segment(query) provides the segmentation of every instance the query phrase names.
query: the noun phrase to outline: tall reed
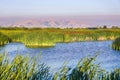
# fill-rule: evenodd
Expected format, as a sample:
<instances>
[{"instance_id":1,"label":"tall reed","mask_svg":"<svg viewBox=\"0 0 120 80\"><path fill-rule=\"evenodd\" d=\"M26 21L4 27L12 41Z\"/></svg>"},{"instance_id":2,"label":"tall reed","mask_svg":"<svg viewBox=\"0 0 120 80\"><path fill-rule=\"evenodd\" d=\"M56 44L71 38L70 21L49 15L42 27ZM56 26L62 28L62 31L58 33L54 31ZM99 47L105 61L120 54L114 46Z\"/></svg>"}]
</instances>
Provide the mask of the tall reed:
<instances>
[{"instance_id":1,"label":"tall reed","mask_svg":"<svg viewBox=\"0 0 120 80\"><path fill-rule=\"evenodd\" d=\"M1 33L7 36L14 42L20 42L24 43L27 47L35 47L50 46L56 46L54 45L58 42L69 42L84 41L96 41L101 40L99 41L104 40L113 40L118 37L120 37L120 29L98 29L94 30L84 29L57 29L51 28L53 29L24 29L26 30L22 29L18 29L14 30L15 29L5 30L0 30ZM3 38L4 39L2 36L1 39Z\"/></svg>"},{"instance_id":2,"label":"tall reed","mask_svg":"<svg viewBox=\"0 0 120 80\"><path fill-rule=\"evenodd\" d=\"M0 80L45 80L49 79L50 74L49 73L49 67L48 67L43 64L37 65L37 63L35 59L36 58L30 58L27 56L23 57L25 56L19 56L21 55L16 56L12 61L13 62L9 62L9 60L4 54L0 54Z\"/></svg>"},{"instance_id":3,"label":"tall reed","mask_svg":"<svg viewBox=\"0 0 120 80\"><path fill-rule=\"evenodd\" d=\"M7 36L1 33L0 34L0 45L3 45L8 43L11 42L11 39Z\"/></svg>"},{"instance_id":4,"label":"tall reed","mask_svg":"<svg viewBox=\"0 0 120 80\"><path fill-rule=\"evenodd\" d=\"M102 68L100 68L99 64L92 63L95 61L96 57L97 56L89 58L88 57L84 58L78 62L78 63L75 68L71 68L69 67L63 66L61 70L57 72L56 73L53 78L55 80L99 80L97 79L102 78L101 75L102 73L103 75L104 71Z\"/></svg>"},{"instance_id":5,"label":"tall reed","mask_svg":"<svg viewBox=\"0 0 120 80\"><path fill-rule=\"evenodd\" d=\"M113 40L112 47L115 51L116 50L120 50L120 38L117 38L114 42Z\"/></svg>"},{"instance_id":6,"label":"tall reed","mask_svg":"<svg viewBox=\"0 0 120 80\"><path fill-rule=\"evenodd\" d=\"M40 63L39 65L39 63L35 57L33 58L28 57L30 56L25 56L17 55L11 62L5 54L0 54L0 80L120 80L120 68L116 69L112 70L114 71L108 72L107 72L100 67L95 61L96 61L96 56L92 57L87 57L80 60L76 66L77 67L69 67L65 65L64 65L59 69L58 70L58 71L54 73L55 72L50 72L50 68L46 66L47 65Z\"/></svg>"}]
</instances>

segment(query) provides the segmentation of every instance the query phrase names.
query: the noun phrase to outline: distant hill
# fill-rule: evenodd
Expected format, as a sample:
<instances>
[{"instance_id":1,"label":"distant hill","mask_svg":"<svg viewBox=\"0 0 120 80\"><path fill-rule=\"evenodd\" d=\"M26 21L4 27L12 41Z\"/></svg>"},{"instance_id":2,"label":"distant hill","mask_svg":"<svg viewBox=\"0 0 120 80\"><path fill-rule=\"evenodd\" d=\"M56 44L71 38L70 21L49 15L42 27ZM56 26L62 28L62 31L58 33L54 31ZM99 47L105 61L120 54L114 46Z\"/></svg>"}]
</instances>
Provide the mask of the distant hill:
<instances>
[{"instance_id":1,"label":"distant hill","mask_svg":"<svg viewBox=\"0 0 120 80\"><path fill-rule=\"evenodd\" d=\"M101 16L95 17L97 16L81 16L69 17L65 17L61 16L63 17L14 17L4 18L0 18L0 26L7 27L43 27L41 28L48 27L53 27L62 28L66 27L71 28L79 28L83 27L81 28L85 27L83 28L88 27L95 27L103 25L113 26L113 25L117 26L116 25L120 26L119 20L120 22L120 16L118 17Z\"/></svg>"}]
</instances>

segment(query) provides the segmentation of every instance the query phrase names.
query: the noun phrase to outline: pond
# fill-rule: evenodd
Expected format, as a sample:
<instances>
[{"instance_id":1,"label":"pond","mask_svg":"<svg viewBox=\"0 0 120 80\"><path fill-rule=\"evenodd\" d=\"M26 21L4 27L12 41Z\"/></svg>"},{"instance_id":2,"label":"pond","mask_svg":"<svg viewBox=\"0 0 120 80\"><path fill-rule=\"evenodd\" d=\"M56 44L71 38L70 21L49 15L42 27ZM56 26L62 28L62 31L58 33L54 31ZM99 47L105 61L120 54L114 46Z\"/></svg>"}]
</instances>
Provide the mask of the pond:
<instances>
[{"instance_id":1,"label":"pond","mask_svg":"<svg viewBox=\"0 0 120 80\"><path fill-rule=\"evenodd\" d=\"M94 41L92 42L81 42L65 43L57 43L56 46L47 48L29 48L25 47L25 45L21 43L10 43L1 47L0 48L0 53L4 53L4 52L8 53L9 57L12 58L17 54L24 55L29 54L30 56L34 56L38 54L40 54L41 55L40 60L40 61L45 63L45 64L53 69L56 69L62 66L64 62L67 62L68 66L75 66L80 59L85 57L88 56L96 56L94 55L99 54L96 59L97 63L101 63L100 66L104 69L108 71L113 70L115 68L120 68L120 51L118 51L112 50L111 45L112 45L112 41Z\"/></svg>"}]
</instances>

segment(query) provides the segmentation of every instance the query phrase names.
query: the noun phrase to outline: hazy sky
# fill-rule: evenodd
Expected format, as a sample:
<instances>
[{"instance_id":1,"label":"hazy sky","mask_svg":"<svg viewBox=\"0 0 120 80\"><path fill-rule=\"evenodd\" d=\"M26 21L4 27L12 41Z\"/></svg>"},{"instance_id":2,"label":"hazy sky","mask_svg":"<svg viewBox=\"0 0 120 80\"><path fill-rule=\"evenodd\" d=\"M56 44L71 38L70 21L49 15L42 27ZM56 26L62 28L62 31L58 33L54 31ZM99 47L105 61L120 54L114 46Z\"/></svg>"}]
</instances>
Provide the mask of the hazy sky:
<instances>
[{"instance_id":1,"label":"hazy sky","mask_svg":"<svg viewBox=\"0 0 120 80\"><path fill-rule=\"evenodd\" d=\"M62 16L67 15L71 15L69 16L74 15L74 16L79 15L120 15L120 0L0 0L0 17L7 16L28 16L26 15L31 16L44 16L42 15L49 16L60 15Z\"/></svg>"}]
</instances>

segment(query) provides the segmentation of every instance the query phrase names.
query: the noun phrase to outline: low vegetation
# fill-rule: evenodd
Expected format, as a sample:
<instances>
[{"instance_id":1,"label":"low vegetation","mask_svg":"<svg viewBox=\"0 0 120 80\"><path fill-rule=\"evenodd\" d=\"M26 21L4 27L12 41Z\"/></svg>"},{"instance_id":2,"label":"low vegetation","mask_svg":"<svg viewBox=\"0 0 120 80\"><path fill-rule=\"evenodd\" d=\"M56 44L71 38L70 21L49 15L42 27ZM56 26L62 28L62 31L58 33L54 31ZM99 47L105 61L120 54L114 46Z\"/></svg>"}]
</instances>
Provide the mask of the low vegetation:
<instances>
[{"instance_id":1,"label":"low vegetation","mask_svg":"<svg viewBox=\"0 0 120 80\"><path fill-rule=\"evenodd\" d=\"M78 62L78 64L73 68L65 66L65 65L60 68L62 69L60 69L56 72L55 73L51 72L50 73L50 68L43 64L42 63L38 64L38 60L37 62L36 58L31 58L28 56L16 56L11 62L4 54L0 54L0 79L3 80L120 80L120 69L116 69L110 72L107 72L100 67L99 64L95 64L96 55L95 57L84 58Z\"/></svg>"},{"instance_id":2,"label":"low vegetation","mask_svg":"<svg viewBox=\"0 0 120 80\"><path fill-rule=\"evenodd\" d=\"M120 37L120 29L64 29L50 28L38 29L40 28L27 29L25 28L21 29L23 28L17 29L12 28L14 29L9 28L11 29L7 28L9 29L0 29L0 33L5 35L5 36L9 37L9 39L13 42L20 42L24 43L27 47L43 47L47 46L45 47L53 46L58 42L70 42L85 41L89 41L106 40L113 40L118 37ZM6 37L2 38L4 37L0 38L0 40L1 43L6 43L6 41L5 40L1 40L2 39L4 39ZM9 42L8 40L7 42Z\"/></svg>"},{"instance_id":3,"label":"low vegetation","mask_svg":"<svg viewBox=\"0 0 120 80\"><path fill-rule=\"evenodd\" d=\"M112 48L115 50L120 50L120 38L117 38L112 44Z\"/></svg>"},{"instance_id":4,"label":"low vegetation","mask_svg":"<svg viewBox=\"0 0 120 80\"><path fill-rule=\"evenodd\" d=\"M49 69L49 67L47 67L43 64L37 65L36 60L35 58L29 58L29 56L25 56L24 58L24 56L20 56L20 55L15 57L10 63L10 61L4 54L0 54L0 80L48 80L50 76Z\"/></svg>"},{"instance_id":5,"label":"low vegetation","mask_svg":"<svg viewBox=\"0 0 120 80\"><path fill-rule=\"evenodd\" d=\"M11 42L11 39L7 36L3 34L0 32L0 45L3 45L8 43Z\"/></svg>"}]
</instances>

